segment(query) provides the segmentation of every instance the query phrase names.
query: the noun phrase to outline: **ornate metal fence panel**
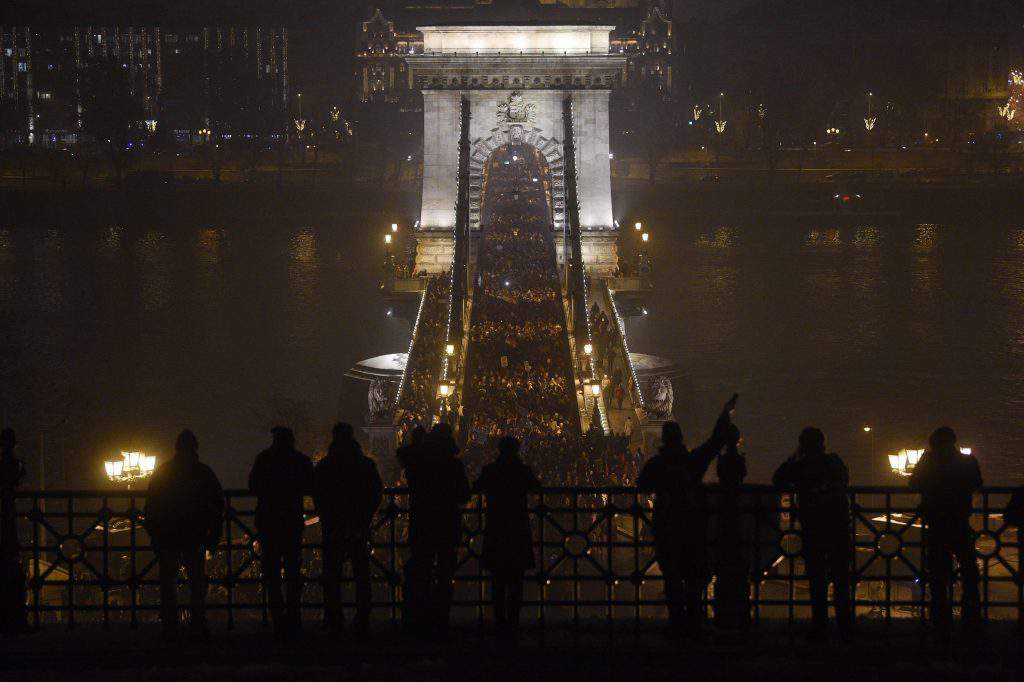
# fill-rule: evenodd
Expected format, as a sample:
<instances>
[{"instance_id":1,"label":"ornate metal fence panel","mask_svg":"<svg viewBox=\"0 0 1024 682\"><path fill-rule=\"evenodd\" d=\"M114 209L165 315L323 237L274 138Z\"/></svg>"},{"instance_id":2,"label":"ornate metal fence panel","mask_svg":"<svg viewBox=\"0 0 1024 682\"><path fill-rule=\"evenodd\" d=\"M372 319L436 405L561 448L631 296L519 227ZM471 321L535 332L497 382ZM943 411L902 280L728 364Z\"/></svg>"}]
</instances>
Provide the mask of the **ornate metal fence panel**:
<instances>
[{"instance_id":1,"label":"ornate metal fence panel","mask_svg":"<svg viewBox=\"0 0 1024 682\"><path fill-rule=\"evenodd\" d=\"M18 495L19 539L28 580L30 613L35 625L128 622L132 624L157 620L159 567L143 523L144 492L122 491L28 492ZM543 624L656 620L666 617L662 575L654 556L650 498L632 488L545 488L530 504L536 566L526 577L524 620ZM902 488L851 488L851 572L857 617L884 620L925 618L924 528L917 510L918 498ZM738 496L730 496L709 487L708 529L709 581L706 604L713 616L716 568L722 559L717 540L726 510L739 519L739 555L749 575L752 618L794 620L809 617L809 595L801 553L802 537L786 496L767 486L744 486ZM209 618L231 627L240 621L268 619L261 581L260 550L253 523L255 500L246 492L228 491L221 544L207 556ZM1002 513L1012 488L988 488L976 495L972 519L980 572L983 616L988 619L1019 619L1024 598L1020 568L1021 535L1004 524ZM390 489L374 521L371 559L375 616L397 621L401 617L403 568L407 555L408 505L403 489ZM486 511L482 500L474 498L464 511L465 534L455 577L454 619L483 621L489 596L489 578L479 562ZM313 509L309 510L303 550L304 605L309 617L318 617L322 608L320 525ZM346 585L345 601L354 603L354 586Z\"/></svg>"}]
</instances>

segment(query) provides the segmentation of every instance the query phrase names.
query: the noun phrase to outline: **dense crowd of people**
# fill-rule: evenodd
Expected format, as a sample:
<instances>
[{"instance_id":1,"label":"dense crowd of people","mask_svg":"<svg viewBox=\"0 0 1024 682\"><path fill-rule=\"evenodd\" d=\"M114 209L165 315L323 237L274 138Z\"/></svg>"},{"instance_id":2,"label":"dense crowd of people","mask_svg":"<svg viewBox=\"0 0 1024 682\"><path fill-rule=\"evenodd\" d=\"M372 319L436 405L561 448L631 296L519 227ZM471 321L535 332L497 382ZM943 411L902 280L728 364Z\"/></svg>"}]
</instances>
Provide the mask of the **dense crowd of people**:
<instances>
[{"instance_id":1,"label":"dense crowd of people","mask_svg":"<svg viewBox=\"0 0 1024 682\"><path fill-rule=\"evenodd\" d=\"M404 381L398 401L397 415L400 431L404 434L416 424L429 424L436 406L436 393L442 365L442 353L446 338L447 308L451 287L450 276L445 273L427 278L425 296L413 344L408 358Z\"/></svg>"},{"instance_id":2,"label":"dense crowd of people","mask_svg":"<svg viewBox=\"0 0 1024 682\"><path fill-rule=\"evenodd\" d=\"M464 403L468 461L479 464L478 454L491 446L502 433L532 434L526 449L535 461L542 452L558 451L580 437L579 419L571 357L550 230L548 202L543 184L533 180L539 174L533 149L514 145L493 156L487 175L487 214L479 252L474 294Z\"/></svg>"},{"instance_id":3,"label":"dense crowd of people","mask_svg":"<svg viewBox=\"0 0 1024 682\"><path fill-rule=\"evenodd\" d=\"M619 328L615 322L611 320L607 313L594 302L589 311L592 348L591 361L602 384L602 398L608 407L622 409L631 390L631 379Z\"/></svg>"}]
</instances>

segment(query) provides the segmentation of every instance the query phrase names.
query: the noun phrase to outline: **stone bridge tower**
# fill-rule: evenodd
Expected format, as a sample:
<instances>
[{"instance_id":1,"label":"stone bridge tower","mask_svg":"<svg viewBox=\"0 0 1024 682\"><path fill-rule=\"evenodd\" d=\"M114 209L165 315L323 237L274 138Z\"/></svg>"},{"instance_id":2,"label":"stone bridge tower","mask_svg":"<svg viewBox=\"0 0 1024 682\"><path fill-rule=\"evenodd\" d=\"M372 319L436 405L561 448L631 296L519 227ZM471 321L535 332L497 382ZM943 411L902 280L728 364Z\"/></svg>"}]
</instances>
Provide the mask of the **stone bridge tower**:
<instances>
[{"instance_id":1,"label":"stone bridge tower","mask_svg":"<svg viewBox=\"0 0 1024 682\"><path fill-rule=\"evenodd\" d=\"M562 231L565 218L565 204L563 100L571 99L575 138L579 223L584 261L592 274L608 277L616 267L615 228L611 203L608 119L610 89L621 79L626 62L624 55L609 53L609 32L615 27L600 25L442 25L417 27L424 37L423 52L405 57L424 99L424 138L422 204L417 239L416 271L439 272L452 267L458 181L461 100L466 99L470 103L469 229L479 231L483 170L491 151L508 141L524 141L536 147L548 159L554 230Z\"/></svg>"}]
</instances>

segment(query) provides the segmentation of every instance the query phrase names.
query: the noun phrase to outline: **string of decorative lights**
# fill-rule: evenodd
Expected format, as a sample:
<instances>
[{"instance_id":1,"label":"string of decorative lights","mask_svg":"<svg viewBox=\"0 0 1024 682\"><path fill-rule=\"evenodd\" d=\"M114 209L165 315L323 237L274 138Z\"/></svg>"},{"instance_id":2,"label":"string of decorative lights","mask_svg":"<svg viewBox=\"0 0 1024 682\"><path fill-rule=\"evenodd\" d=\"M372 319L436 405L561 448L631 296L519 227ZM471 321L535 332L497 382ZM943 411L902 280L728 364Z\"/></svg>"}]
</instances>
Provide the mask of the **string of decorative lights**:
<instances>
[{"instance_id":1,"label":"string of decorative lights","mask_svg":"<svg viewBox=\"0 0 1024 682\"><path fill-rule=\"evenodd\" d=\"M394 402L396 409L400 400L407 376L410 371L410 363L413 349L417 336L420 321L427 295L427 288L424 288L418 308L407 353L406 364L403 370L399 383Z\"/></svg>"},{"instance_id":2,"label":"string of decorative lights","mask_svg":"<svg viewBox=\"0 0 1024 682\"><path fill-rule=\"evenodd\" d=\"M453 239L452 265L450 271L449 296L444 347L441 350L441 356L442 369L440 386L446 387L441 395L441 400L439 406L439 413L444 414L449 408L449 399L455 393L448 381L449 367L455 353L449 354L448 349L451 345L451 331L455 294L455 281L459 249L459 221L457 216L452 229ZM467 118L465 110L460 118L460 147L464 140L465 129L467 122ZM460 182L464 181L463 174L460 169ZM464 109L468 104L464 101L462 105ZM460 149L460 163L463 161Z\"/></svg>"},{"instance_id":3,"label":"string of decorative lights","mask_svg":"<svg viewBox=\"0 0 1024 682\"><path fill-rule=\"evenodd\" d=\"M643 392L640 385L634 364L631 357L628 345L624 323L614 299L614 295L610 288L605 285L606 289L616 321L622 341L623 347L636 390L636 394L640 408L644 410L644 405Z\"/></svg>"},{"instance_id":4,"label":"string of decorative lights","mask_svg":"<svg viewBox=\"0 0 1024 682\"><path fill-rule=\"evenodd\" d=\"M582 312L586 323L587 337L587 344L593 350L593 341L589 311L589 292L587 280L586 267L582 257L582 237L578 223L578 200L574 189L578 181L578 170L575 163L575 137L573 121L575 114L573 100L568 100L569 114L565 121L567 139L572 136L572 152L573 156L570 160L573 172L572 181L572 198L576 209L567 211L566 222L572 217L576 230L569 230L573 243L570 247L580 255L580 277L582 281ZM602 427L605 434L611 433L603 396L595 396ZM592 356L590 360L591 385L600 386ZM566 269L571 267L571 259L568 254L563 254ZM584 390L584 408L586 404L586 390Z\"/></svg>"}]
</instances>

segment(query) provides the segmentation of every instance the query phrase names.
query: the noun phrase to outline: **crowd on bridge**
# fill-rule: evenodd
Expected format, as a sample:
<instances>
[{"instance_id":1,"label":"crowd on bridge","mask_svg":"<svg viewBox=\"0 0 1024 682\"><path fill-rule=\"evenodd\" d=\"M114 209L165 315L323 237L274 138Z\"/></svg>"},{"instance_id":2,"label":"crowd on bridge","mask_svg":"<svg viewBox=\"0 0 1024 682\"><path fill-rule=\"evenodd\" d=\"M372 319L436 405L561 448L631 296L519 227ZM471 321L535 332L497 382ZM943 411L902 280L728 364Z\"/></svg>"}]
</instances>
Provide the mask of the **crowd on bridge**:
<instances>
[{"instance_id":1,"label":"crowd on bridge","mask_svg":"<svg viewBox=\"0 0 1024 682\"><path fill-rule=\"evenodd\" d=\"M536 172L529 163L528 150L511 147L493 158L487 179L487 214L479 252L469 339L466 394L463 400L467 423L466 458L480 467L481 455L504 433L531 434L530 450L539 454L564 453L560 448L579 436L579 420L572 364L559 281L549 229L549 214L544 185L532 181Z\"/></svg>"},{"instance_id":2,"label":"crowd on bridge","mask_svg":"<svg viewBox=\"0 0 1024 682\"><path fill-rule=\"evenodd\" d=\"M518 437L500 437L495 457L470 477L450 427L442 421L428 432L418 426L395 455L408 485L408 556L403 567L404 621L413 635L443 638L448 628L454 578L464 540L464 507L475 492L484 499L482 565L491 575L495 620L502 635L514 636L518 627L524 577L536 564L528 501L548 480L521 457ZM350 562L356 586L355 637L369 636L372 544L375 516L381 512L383 486L374 460L364 455L350 425L338 423L326 455L315 464L297 449L291 429L275 426L270 447L256 456L248 486L257 499L255 522L257 545L275 636L286 640L300 636L303 532L311 515L304 498L311 495L322 534L325 627L335 637L345 630L340 588L343 565ZM636 481L637 490L653 495L654 556L663 578L671 632L699 640L706 632L703 595L713 575L715 625L742 632L751 627L749 599L753 569L744 550L741 486L747 471L739 431L732 419L736 395L724 407L708 439L691 451L675 421L664 424L660 451L644 463ZM162 623L167 640L178 637L179 619L176 597L179 570L184 567L190 583L190 635L205 639L206 553L218 549L226 504L218 478L199 458L199 440L187 429L177 439L174 457L157 467L145 495L143 521L159 563ZM812 606L811 639L828 638L829 586L841 638L853 638L855 620L851 600L851 515L846 464L828 449L823 432L810 426L800 433L795 453L779 465L772 480L779 491L792 495L793 529L798 529ZM931 618L939 644L947 647L951 636L953 561L958 563L962 597L961 618L966 628L976 628L980 619L979 572L971 524L972 496L983 484L976 458L961 453L952 428L936 429L909 480L910 490L919 493ZM13 635L27 630L25 575L20 559L15 492L26 470L14 454L17 441L12 430L0 432L0 554L4 579L0 587L0 631ZM1004 513L1009 524L1024 524L1024 494L1017 493ZM714 462L719 481L713 506L703 479ZM709 553L709 525L713 517L716 530L714 561Z\"/></svg>"},{"instance_id":3,"label":"crowd on bridge","mask_svg":"<svg viewBox=\"0 0 1024 682\"><path fill-rule=\"evenodd\" d=\"M436 390L441 371L442 353L445 345L447 328L447 307L451 289L450 274L433 275L426 279L424 295L407 364L404 381L398 397L397 414L400 430L403 434L411 429L416 423L430 423L435 407Z\"/></svg>"}]
</instances>

